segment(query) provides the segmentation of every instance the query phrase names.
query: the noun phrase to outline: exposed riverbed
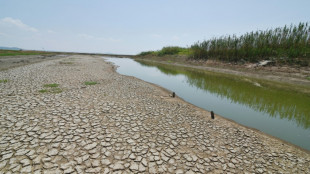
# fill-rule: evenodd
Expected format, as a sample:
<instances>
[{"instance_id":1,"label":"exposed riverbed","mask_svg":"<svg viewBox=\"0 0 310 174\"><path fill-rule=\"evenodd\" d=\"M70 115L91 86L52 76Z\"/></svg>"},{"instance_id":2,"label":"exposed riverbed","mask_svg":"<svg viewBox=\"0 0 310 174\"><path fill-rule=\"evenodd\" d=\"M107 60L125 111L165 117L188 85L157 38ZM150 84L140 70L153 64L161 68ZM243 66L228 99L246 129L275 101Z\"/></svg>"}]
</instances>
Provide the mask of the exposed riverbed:
<instances>
[{"instance_id":1,"label":"exposed riverbed","mask_svg":"<svg viewBox=\"0 0 310 174\"><path fill-rule=\"evenodd\" d=\"M98 56L78 55L73 55L59 59L49 60L0 71L0 80L8 79L0 83L0 173L310 173L310 153L294 146L216 115L214 120L210 118L209 112L186 102L177 97L172 99L167 90L139 79L119 74L115 71L115 67ZM52 86L46 84L59 84L57 92L52 92Z\"/></svg>"},{"instance_id":2,"label":"exposed riverbed","mask_svg":"<svg viewBox=\"0 0 310 174\"><path fill-rule=\"evenodd\" d=\"M160 64L147 62L137 62L131 59L123 58L108 58L107 60L119 66L118 72L125 75L134 76L138 78L161 86L175 92L178 96L195 105L210 111L212 110L223 117L231 119L239 123L259 130L304 148L310 150L310 96L284 89L274 88L270 83L266 83L252 79L226 75L188 68Z\"/></svg>"}]
</instances>

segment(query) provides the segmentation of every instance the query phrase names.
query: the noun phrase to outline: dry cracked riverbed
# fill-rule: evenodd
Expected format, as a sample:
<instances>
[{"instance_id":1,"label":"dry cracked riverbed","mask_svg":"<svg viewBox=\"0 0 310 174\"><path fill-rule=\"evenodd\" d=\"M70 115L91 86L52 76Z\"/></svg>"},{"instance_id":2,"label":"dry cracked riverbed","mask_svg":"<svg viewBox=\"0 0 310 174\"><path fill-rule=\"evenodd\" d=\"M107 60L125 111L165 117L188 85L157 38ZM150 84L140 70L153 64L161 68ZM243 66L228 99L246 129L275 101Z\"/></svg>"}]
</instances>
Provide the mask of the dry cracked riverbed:
<instances>
[{"instance_id":1,"label":"dry cracked riverbed","mask_svg":"<svg viewBox=\"0 0 310 174\"><path fill-rule=\"evenodd\" d=\"M158 87L135 78L120 75L115 72L112 65L104 62L102 58L98 57L76 55L65 58L37 63L0 72L0 78L9 80L0 84L0 173L149 173L310 173L310 157L309 153L281 141L217 116L214 120L210 119L210 113L187 103L177 98L170 98L168 92ZM59 91L38 91L45 89L44 84L59 84ZM84 85L85 81L98 82L94 85Z\"/></svg>"}]
</instances>

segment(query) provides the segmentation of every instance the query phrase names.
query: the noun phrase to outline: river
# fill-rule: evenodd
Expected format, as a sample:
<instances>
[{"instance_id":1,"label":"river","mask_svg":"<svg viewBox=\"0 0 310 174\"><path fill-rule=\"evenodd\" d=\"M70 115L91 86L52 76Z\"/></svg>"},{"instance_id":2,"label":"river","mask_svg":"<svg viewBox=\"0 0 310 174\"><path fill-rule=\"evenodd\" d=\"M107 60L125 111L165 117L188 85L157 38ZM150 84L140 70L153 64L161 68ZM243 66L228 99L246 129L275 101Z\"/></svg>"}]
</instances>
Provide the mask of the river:
<instances>
[{"instance_id":1,"label":"river","mask_svg":"<svg viewBox=\"0 0 310 174\"><path fill-rule=\"evenodd\" d=\"M177 96L190 103L209 111L213 111L217 114L235 121L243 125L254 128L271 135L301 147L310 151L310 96L284 89L275 88L266 83L261 82L248 78L211 72L190 68L146 62L138 62L128 58L109 58L105 57L106 60L113 63L118 66L117 72L124 75L133 76L148 82L153 83L175 92Z\"/></svg>"}]
</instances>

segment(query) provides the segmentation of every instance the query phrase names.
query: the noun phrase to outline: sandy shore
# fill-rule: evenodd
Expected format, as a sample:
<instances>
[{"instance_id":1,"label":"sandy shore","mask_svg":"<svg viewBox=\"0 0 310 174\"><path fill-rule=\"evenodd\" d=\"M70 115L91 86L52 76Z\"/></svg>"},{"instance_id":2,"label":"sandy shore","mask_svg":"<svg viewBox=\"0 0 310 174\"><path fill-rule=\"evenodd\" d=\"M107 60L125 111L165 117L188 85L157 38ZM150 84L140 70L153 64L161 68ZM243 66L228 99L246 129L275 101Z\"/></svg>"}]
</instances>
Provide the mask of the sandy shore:
<instances>
[{"instance_id":1,"label":"sandy shore","mask_svg":"<svg viewBox=\"0 0 310 174\"><path fill-rule=\"evenodd\" d=\"M10 69L0 72L0 79L7 79L7 83L0 83L0 173L169 173L310 173L310 154L292 145L254 130L250 129L218 116L213 121L210 117L210 113L176 98L170 98L167 91L154 85L135 78L121 75L117 73L112 65L103 61L102 57L77 55L69 57L46 61ZM59 90L54 91L45 84L59 83ZM84 85L86 81L98 82L94 85Z\"/></svg>"}]
</instances>

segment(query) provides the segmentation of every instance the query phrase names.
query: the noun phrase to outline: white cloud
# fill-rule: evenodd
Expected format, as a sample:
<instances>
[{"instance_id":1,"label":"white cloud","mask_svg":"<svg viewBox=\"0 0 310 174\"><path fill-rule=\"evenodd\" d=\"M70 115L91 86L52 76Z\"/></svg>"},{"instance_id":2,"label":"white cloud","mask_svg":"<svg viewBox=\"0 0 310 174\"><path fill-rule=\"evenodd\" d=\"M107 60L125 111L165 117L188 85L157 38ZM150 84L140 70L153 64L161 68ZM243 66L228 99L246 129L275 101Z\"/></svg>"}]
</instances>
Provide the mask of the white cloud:
<instances>
[{"instance_id":1,"label":"white cloud","mask_svg":"<svg viewBox=\"0 0 310 174\"><path fill-rule=\"evenodd\" d=\"M23 30L34 32L37 32L38 30L36 28L29 26L25 24L20 20L18 19L14 19L10 17L4 17L6 18L2 18L0 22L3 24L13 26Z\"/></svg>"}]
</instances>

